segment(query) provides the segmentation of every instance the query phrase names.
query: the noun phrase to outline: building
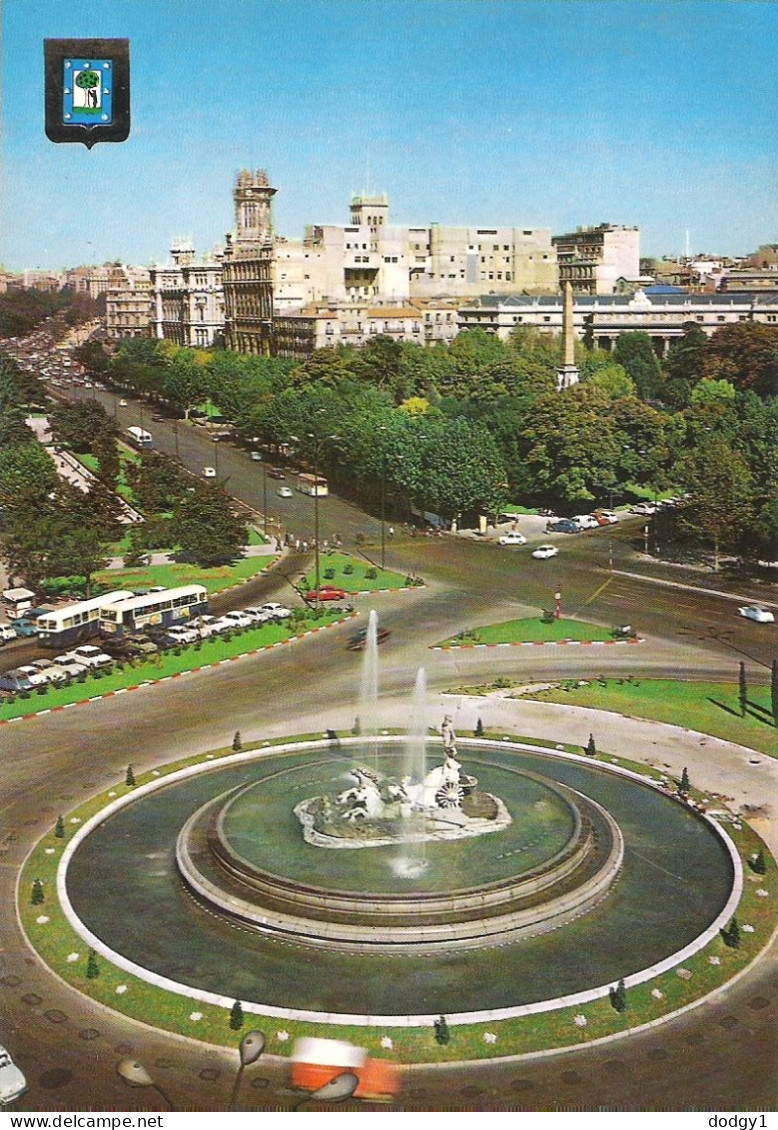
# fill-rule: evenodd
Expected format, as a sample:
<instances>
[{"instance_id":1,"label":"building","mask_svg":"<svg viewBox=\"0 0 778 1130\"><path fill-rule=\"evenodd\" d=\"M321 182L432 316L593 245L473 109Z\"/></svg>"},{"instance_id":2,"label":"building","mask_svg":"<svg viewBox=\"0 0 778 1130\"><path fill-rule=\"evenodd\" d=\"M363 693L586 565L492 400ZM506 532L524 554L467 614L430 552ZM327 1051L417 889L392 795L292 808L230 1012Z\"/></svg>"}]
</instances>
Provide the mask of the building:
<instances>
[{"instance_id":1,"label":"building","mask_svg":"<svg viewBox=\"0 0 778 1130\"><path fill-rule=\"evenodd\" d=\"M571 283L574 295L602 295L614 293L618 279L638 279L640 275L640 234L638 228L607 224L601 224L595 227L580 227L574 232L552 237L552 242L557 254L559 285L562 289L567 281Z\"/></svg>"},{"instance_id":2,"label":"building","mask_svg":"<svg viewBox=\"0 0 778 1130\"><path fill-rule=\"evenodd\" d=\"M227 348L243 353L269 355L273 348L273 244L272 199L277 190L271 186L266 170L244 170L239 173L233 193L235 212L235 233L228 234L223 258L224 334Z\"/></svg>"},{"instance_id":3,"label":"building","mask_svg":"<svg viewBox=\"0 0 778 1130\"><path fill-rule=\"evenodd\" d=\"M414 342L422 346L440 341L450 343L458 333L456 300L422 301L399 304L371 304L369 300L355 300L335 303L312 303L300 310L285 311L276 315L274 322L274 337L275 351L279 356L304 358L314 350L339 345L363 346L378 334L388 336L397 341Z\"/></svg>"},{"instance_id":4,"label":"building","mask_svg":"<svg viewBox=\"0 0 778 1130\"><path fill-rule=\"evenodd\" d=\"M573 322L576 336L599 348L610 350L622 333L640 330L650 335L658 355L663 356L674 340L681 337L688 322L697 323L709 336L725 325L746 321L778 325L778 295L647 293L639 290L635 295L577 296L574 301ZM508 296L483 297L459 310L458 327L463 330L479 327L504 339L518 326L531 326L550 334L560 334L563 329L563 296Z\"/></svg>"},{"instance_id":5,"label":"building","mask_svg":"<svg viewBox=\"0 0 778 1130\"><path fill-rule=\"evenodd\" d=\"M778 293L778 267L770 269L759 269L729 270L724 272L719 283L719 289L722 293L749 292L759 293L770 292Z\"/></svg>"},{"instance_id":6,"label":"building","mask_svg":"<svg viewBox=\"0 0 778 1130\"><path fill-rule=\"evenodd\" d=\"M126 267L122 284L106 291L106 303L105 320L107 341L117 341L129 337L142 337L151 335L155 308L150 270L144 268Z\"/></svg>"},{"instance_id":7,"label":"building","mask_svg":"<svg viewBox=\"0 0 778 1130\"><path fill-rule=\"evenodd\" d=\"M222 285L222 258L219 250L198 262L190 241L176 240L170 252L170 261L164 265L155 265L149 270L153 304L152 325L153 336L170 340L187 348L207 348L222 341L224 332L224 297Z\"/></svg>"}]
</instances>

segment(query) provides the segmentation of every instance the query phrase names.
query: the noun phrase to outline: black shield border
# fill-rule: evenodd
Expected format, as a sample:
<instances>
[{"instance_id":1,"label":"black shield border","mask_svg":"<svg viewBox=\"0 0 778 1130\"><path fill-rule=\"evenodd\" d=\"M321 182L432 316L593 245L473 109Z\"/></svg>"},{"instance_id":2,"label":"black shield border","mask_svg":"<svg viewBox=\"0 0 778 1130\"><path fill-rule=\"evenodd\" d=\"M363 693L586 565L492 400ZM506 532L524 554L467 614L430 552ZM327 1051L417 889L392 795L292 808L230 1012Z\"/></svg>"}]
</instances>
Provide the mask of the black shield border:
<instances>
[{"instance_id":1,"label":"black shield border","mask_svg":"<svg viewBox=\"0 0 778 1130\"><path fill-rule=\"evenodd\" d=\"M44 39L45 86L45 134L53 143L78 142L90 149L98 142L123 142L130 134L130 39ZM63 62L67 57L97 57L111 60L113 67L112 121L107 124L86 125L65 123L62 119L63 93L64 89Z\"/></svg>"}]
</instances>

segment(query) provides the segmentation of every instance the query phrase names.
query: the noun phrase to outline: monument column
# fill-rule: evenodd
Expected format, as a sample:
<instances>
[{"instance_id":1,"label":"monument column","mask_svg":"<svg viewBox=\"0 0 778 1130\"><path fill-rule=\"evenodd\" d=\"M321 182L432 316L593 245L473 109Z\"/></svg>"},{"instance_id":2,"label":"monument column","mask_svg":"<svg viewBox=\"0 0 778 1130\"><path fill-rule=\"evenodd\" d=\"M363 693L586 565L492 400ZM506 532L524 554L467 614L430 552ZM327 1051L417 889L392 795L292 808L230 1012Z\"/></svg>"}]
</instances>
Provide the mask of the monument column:
<instances>
[{"instance_id":1,"label":"monument column","mask_svg":"<svg viewBox=\"0 0 778 1130\"><path fill-rule=\"evenodd\" d=\"M564 358L562 367L557 369L558 381L557 387L560 392L579 382L580 371L575 362L574 306L572 285L570 281L565 281L563 291L563 322Z\"/></svg>"}]
</instances>

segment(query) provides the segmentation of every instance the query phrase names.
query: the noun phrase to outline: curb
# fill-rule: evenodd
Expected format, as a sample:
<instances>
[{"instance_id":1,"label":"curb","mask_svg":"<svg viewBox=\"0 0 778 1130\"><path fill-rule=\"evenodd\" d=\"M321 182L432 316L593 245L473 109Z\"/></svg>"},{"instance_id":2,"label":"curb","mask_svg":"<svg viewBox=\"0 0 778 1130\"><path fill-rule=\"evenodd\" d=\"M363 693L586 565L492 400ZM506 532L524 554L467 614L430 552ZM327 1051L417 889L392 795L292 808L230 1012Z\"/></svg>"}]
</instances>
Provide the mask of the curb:
<instances>
[{"instance_id":1,"label":"curb","mask_svg":"<svg viewBox=\"0 0 778 1130\"><path fill-rule=\"evenodd\" d=\"M210 664L203 665L156 679L145 680L141 683L59 706L51 707L10 719L0 719L0 726L31 720L41 716L78 706L83 706L125 693L155 686L162 683L229 664L237 660L256 655L282 645L293 643L317 632L337 627L341 624L358 616L358 612L353 612L330 624L321 626L292 637L223 659Z\"/></svg>"},{"instance_id":2,"label":"curb","mask_svg":"<svg viewBox=\"0 0 778 1130\"><path fill-rule=\"evenodd\" d=\"M447 647L440 645L431 646L430 651L446 651L481 648L529 647L544 646L605 646L623 644L640 644L645 642L643 637L629 639L593 640L588 640L530 641L523 641L486 644L454 644Z\"/></svg>"}]
</instances>

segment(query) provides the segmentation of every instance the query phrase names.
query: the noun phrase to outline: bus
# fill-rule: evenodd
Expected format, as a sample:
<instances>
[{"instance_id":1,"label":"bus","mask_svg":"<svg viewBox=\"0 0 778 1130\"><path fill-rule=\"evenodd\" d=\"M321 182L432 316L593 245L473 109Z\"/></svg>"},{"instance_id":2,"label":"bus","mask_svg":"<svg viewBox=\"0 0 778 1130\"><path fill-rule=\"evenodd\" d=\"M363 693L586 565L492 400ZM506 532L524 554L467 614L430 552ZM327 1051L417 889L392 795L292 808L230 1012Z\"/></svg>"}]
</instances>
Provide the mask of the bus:
<instances>
[{"instance_id":1,"label":"bus","mask_svg":"<svg viewBox=\"0 0 778 1130\"><path fill-rule=\"evenodd\" d=\"M59 649L80 643L98 635L100 631L100 618L102 610L134 596L131 591L115 590L94 598L64 607L47 613L36 620L37 639L43 647Z\"/></svg>"},{"instance_id":2,"label":"bus","mask_svg":"<svg viewBox=\"0 0 778 1130\"><path fill-rule=\"evenodd\" d=\"M103 608L100 614L100 632L118 638L150 628L164 628L176 624L182 624L192 618L208 613L210 609L206 587L200 585L188 585L140 595L129 595L127 599L113 603Z\"/></svg>"},{"instance_id":3,"label":"bus","mask_svg":"<svg viewBox=\"0 0 778 1130\"><path fill-rule=\"evenodd\" d=\"M131 443L138 447L151 447L153 438L150 432L137 426L132 426L127 429L127 434Z\"/></svg>"},{"instance_id":4,"label":"bus","mask_svg":"<svg viewBox=\"0 0 778 1130\"><path fill-rule=\"evenodd\" d=\"M292 1087L312 1091L319 1089L341 1074L347 1073L357 1075L359 1083L354 1092L354 1097L376 1101L387 1101L398 1094L400 1089L400 1074L398 1066L390 1061L369 1056L366 1049L344 1041L317 1037L302 1037L295 1040L292 1051L290 1082Z\"/></svg>"},{"instance_id":5,"label":"bus","mask_svg":"<svg viewBox=\"0 0 778 1130\"><path fill-rule=\"evenodd\" d=\"M329 495L327 479L322 476L306 473L302 473L297 475L297 490L305 494L318 497L323 497Z\"/></svg>"}]
</instances>

